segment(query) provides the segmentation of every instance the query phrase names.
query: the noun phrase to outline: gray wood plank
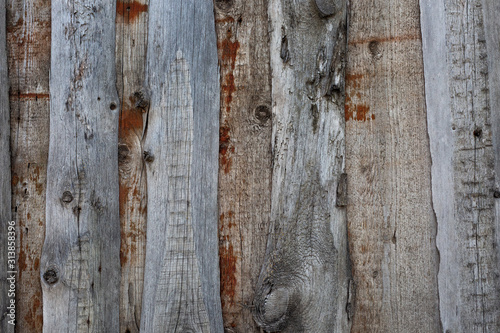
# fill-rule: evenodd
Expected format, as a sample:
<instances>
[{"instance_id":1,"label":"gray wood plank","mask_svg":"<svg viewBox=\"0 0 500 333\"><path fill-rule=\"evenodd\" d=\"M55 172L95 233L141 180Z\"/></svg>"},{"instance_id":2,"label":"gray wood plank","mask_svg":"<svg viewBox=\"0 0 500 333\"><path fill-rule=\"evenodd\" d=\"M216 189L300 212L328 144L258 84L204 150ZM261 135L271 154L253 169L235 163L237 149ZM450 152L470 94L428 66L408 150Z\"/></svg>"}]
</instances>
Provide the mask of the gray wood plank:
<instances>
[{"instance_id":1,"label":"gray wood plank","mask_svg":"<svg viewBox=\"0 0 500 333\"><path fill-rule=\"evenodd\" d=\"M223 332L219 284L217 223L218 219L217 205L218 140L220 94L213 3L209 1L166 1L154 0L149 2L149 31L147 55L146 86L150 89L151 101L145 133L144 150L148 188L146 261L141 326L141 332Z\"/></svg>"},{"instance_id":2,"label":"gray wood plank","mask_svg":"<svg viewBox=\"0 0 500 333\"><path fill-rule=\"evenodd\" d=\"M342 1L270 0L269 5L272 84L273 165L271 207L271 225L265 261L259 278L254 301L256 322L266 331L299 332L348 332L350 326L347 314L349 277L345 208L336 206L337 186L344 172L345 143L344 138L344 69L346 38L346 2Z\"/></svg>"},{"instance_id":3,"label":"gray wood plank","mask_svg":"<svg viewBox=\"0 0 500 333\"><path fill-rule=\"evenodd\" d=\"M16 300L9 295L10 286L12 274L7 272L13 270L8 266L9 250L9 223L11 220L11 180L10 157L10 124L9 101L8 97L9 85L7 67L6 32L6 22L5 1L1 0L0 3L0 224L1 228L0 233L0 264L2 265L0 271L0 331L8 333L14 332L14 327L10 310L12 306L11 299ZM13 315L15 316L15 307Z\"/></svg>"},{"instance_id":4,"label":"gray wood plank","mask_svg":"<svg viewBox=\"0 0 500 333\"><path fill-rule=\"evenodd\" d=\"M19 253L19 265L17 291L18 306L16 328L18 332L37 333L42 332L43 324L42 293L40 277L40 259L45 233L45 221L47 160L49 147L49 115L50 109L49 86L51 19L50 15L51 11L50 0L7 0L7 30L10 90L11 128L12 197L13 218L18 225Z\"/></svg>"},{"instance_id":5,"label":"gray wood plank","mask_svg":"<svg viewBox=\"0 0 500 333\"><path fill-rule=\"evenodd\" d=\"M146 236L146 177L142 146L144 118L147 105L147 99L142 92L145 75L145 70L147 39L147 20L148 0L124 0L117 3L116 37L116 58L117 86L121 104L119 124L119 159L121 246L120 254L121 270L120 301L120 332L138 333L140 326L145 260Z\"/></svg>"},{"instance_id":6,"label":"gray wood plank","mask_svg":"<svg viewBox=\"0 0 500 333\"><path fill-rule=\"evenodd\" d=\"M41 260L41 273L43 296L44 332L119 332L120 238L118 195L118 127L119 105L115 82L115 3L107 1L76 1L58 1L52 3L52 33L50 91L50 138L47 180L46 233Z\"/></svg>"},{"instance_id":7,"label":"gray wood plank","mask_svg":"<svg viewBox=\"0 0 500 333\"><path fill-rule=\"evenodd\" d=\"M351 259L356 291L354 299L353 332L440 332L437 278L439 258L435 243L436 225L431 196L431 161L426 120L419 2L415 0L377 0L371 2L351 1L349 29L348 61L346 79L346 167L349 187L347 213Z\"/></svg>"},{"instance_id":8,"label":"gray wood plank","mask_svg":"<svg viewBox=\"0 0 500 333\"><path fill-rule=\"evenodd\" d=\"M495 169L499 164L499 152L494 134L498 133L499 72L498 51L499 44L497 15L500 11L497 2L475 0L466 2L454 0L439 2L421 0L423 42L429 138L432 156L432 192L438 227L437 246L440 253L439 277L439 297L442 328L444 332L496 332L500 331L499 280L500 268L498 264L498 201L494 196L498 186Z\"/></svg>"},{"instance_id":9,"label":"gray wood plank","mask_svg":"<svg viewBox=\"0 0 500 333\"><path fill-rule=\"evenodd\" d=\"M493 195L495 199L495 214L493 224L495 232L494 244L497 251L496 255L497 261L495 266L497 274L500 270L498 258L500 258L500 223L500 19L500 2L493 0L482 0L483 7L485 36L487 50L488 70L489 98L489 102L491 129L494 159L494 172L495 178L493 186ZM500 306L497 299L497 306L492 313L499 318ZM497 298L499 296L497 291Z\"/></svg>"},{"instance_id":10,"label":"gray wood plank","mask_svg":"<svg viewBox=\"0 0 500 333\"><path fill-rule=\"evenodd\" d=\"M265 253L271 204L271 179L272 165L271 142L272 130L271 107L271 79L268 31L268 0L238 0L231 2L219 1L215 2L219 60L221 71L221 109L219 149L219 243L221 282L221 296L224 325L225 330L229 332L260 332L253 318L252 304L256 285Z\"/></svg>"}]
</instances>

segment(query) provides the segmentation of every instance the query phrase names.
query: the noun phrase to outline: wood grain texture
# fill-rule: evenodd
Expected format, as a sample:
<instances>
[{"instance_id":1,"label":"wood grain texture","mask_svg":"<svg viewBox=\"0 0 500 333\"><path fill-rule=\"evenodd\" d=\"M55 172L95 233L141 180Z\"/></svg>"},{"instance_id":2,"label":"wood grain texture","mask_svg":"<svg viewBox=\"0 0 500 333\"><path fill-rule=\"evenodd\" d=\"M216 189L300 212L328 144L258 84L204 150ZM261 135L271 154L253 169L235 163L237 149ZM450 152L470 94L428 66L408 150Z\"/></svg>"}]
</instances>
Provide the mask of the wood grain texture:
<instances>
[{"instance_id":1,"label":"wood grain texture","mask_svg":"<svg viewBox=\"0 0 500 333\"><path fill-rule=\"evenodd\" d=\"M499 248L500 240L500 111L500 19L500 2L492 0L482 0L484 20L485 38L487 50L488 72L488 83L490 120L494 159L494 190L493 194L494 198L494 220L490 222L495 230L493 239L492 240L495 245L492 249L496 249L496 264L492 261L498 278L498 272L500 268L498 264L498 260L500 257ZM496 307L493 308L489 317L495 316L499 319L498 292L498 281L496 281ZM490 331L498 330L498 319L491 327ZM491 195L491 191L487 194ZM489 299L490 302L494 300Z\"/></svg>"},{"instance_id":2,"label":"wood grain texture","mask_svg":"<svg viewBox=\"0 0 500 333\"><path fill-rule=\"evenodd\" d=\"M118 91L121 103L119 125L119 159L121 246L120 256L121 268L120 303L120 332L138 333L140 326L145 258L146 236L146 179L142 145L143 131L143 119L148 103L143 91L143 86L145 75L145 61L147 42L147 1L117 1L116 32L116 66Z\"/></svg>"},{"instance_id":3,"label":"wood grain texture","mask_svg":"<svg viewBox=\"0 0 500 333\"><path fill-rule=\"evenodd\" d=\"M10 126L9 99L8 95L9 87L7 64L6 35L6 23L5 0L0 0L0 229L0 240L1 244L0 253L0 261L1 265L0 276L0 332L10 333L14 332L14 326L9 323L10 318L7 314L11 305L10 301L9 292L10 282L6 279L11 276L7 272L13 269L8 269L8 259L9 255L8 242L8 229L11 218L11 183L10 160Z\"/></svg>"},{"instance_id":4,"label":"wood grain texture","mask_svg":"<svg viewBox=\"0 0 500 333\"><path fill-rule=\"evenodd\" d=\"M144 147L148 188L146 265L145 272L141 332L223 332L219 283L217 225L217 176L218 164L219 88L213 2L205 1L170 1L152 0L149 4L149 29L146 80L151 93L151 103L147 120Z\"/></svg>"},{"instance_id":5,"label":"wood grain texture","mask_svg":"<svg viewBox=\"0 0 500 333\"><path fill-rule=\"evenodd\" d=\"M118 125L119 107L115 77L115 4L108 1L74 1L52 2L52 34L50 88L50 140L47 179L46 233L41 260L41 274L43 294L44 332L119 332L120 248L120 234L118 192Z\"/></svg>"},{"instance_id":6,"label":"wood grain texture","mask_svg":"<svg viewBox=\"0 0 500 333\"><path fill-rule=\"evenodd\" d=\"M271 148L272 121L271 116L271 95L268 33L267 0L249 1L238 0L231 3L224 1L216 1L215 6L219 61L221 72L221 109L219 149L219 246L221 281L221 298L225 332L260 332L252 316L252 303L259 273L264 257L269 225L270 209L272 159Z\"/></svg>"},{"instance_id":7,"label":"wood grain texture","mask_svg":"<svg viewBox=\"0 0 500 333\"><path fill-rule=\"evenodd\" d=\"M7 33L9 66L10 90L11 127L13 207L13 217L18 225L19 251L19 268L17 280L17 322L16 327L19 332L41 332L43 324L42 305L42 292L40 280L40 260L45 230L45 209L47 162L49 143L49 83L51 22L50 21L50 1L33 1L7 0Z\"/></svg>"},{"instance_id":8,"label":"wood grain texture","mask_svg":"<svg viewBox=\"0 0 500 333\"><path fill-rule=\"evenodd\" d=\"M372 2L352 1L350 10L345 112L346 122L346 166L349 190L347 213L352 270L356 289L354 300L352 332L440 332L437 281L438 254L435 243L436 223L431 200L431 165L426 120L419 3L415 0L377 0Z\"/></svg>"},{"instance_id":9,"label":"wood grain texture","mask_svg":"<svg viewBox=\"0 0 500 333\"><path fill-rule=\"evenodd\" d=\"M497 244L498 219L495 206L495 149L493 145L492 128L497 113L490 101L496 99L495 93L490 93L490 81L494 87L498 79L494 77L498 72L489 73L490 64L494 68L498 57L498 37L488 39L493 45L489 47L484 30L485 22L483 14L489 10L496 11L491 6L483 12L481 0L467 1L448 0L441 3L430 1L421 1L422 13L422 27L429 137L432 156L432 192L438 227L437 246L440 253L439 278L440 315L444 332L496 332L500 330L499 275ZM499 18L487 15L494 22Z\"/></svg>"},{"instance_id":10,"label":"wood grain texture","mask_svg":"<svg viewBox=\"0 0 500 333\"><path fill-rule=\"evenodd\" d=\"M265 330L271 332L345 332L349 330L347 307L349 278L345 209L336 205L337 186L344 169L345 144L344 139L344 68L346 37L346 3L340 0L334 14L325 16L312 1L271 0L268 7L271 25L271 47L273 134L273 162L271 212L271 225L265 259L259 279L254 301L256 322Z\"/></svg>"}]
</instances>

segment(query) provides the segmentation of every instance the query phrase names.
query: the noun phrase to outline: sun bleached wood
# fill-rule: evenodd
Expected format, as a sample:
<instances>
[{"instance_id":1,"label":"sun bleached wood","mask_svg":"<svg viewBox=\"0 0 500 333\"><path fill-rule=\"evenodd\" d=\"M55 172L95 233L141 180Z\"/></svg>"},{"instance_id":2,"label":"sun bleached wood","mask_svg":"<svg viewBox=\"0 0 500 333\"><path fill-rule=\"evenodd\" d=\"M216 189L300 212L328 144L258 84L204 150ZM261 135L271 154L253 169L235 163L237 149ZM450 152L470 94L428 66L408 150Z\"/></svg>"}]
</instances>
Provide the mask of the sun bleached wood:
<instances>
[{"instance_id":1,"label":"sun bleached wood","mask_svg":"<svg viewBox=\"0 0 500 333\"><path fill-rule=\"evenodd\" d=\"M267 332L347 332L349 328L347 308L349 279L345 209L336 205L337 185L344 172L345 143L344 136L344 69L346 38L346 2L338 1L337 10L331 14L320 11L313 1L270 0L269 4L272 83L273 168L271 206L271 223L265 260L259 278L254 301L256 322Z\"/></svg>"},{"instance_id":2,"label":"sun bleached wood","mask_svg":"<svg viewBox=\"0 0 500 333\"><path fill-rule=\"evenodd\" d=\"M348 57L346 79L346 167L348 178L348 199L347 214L350 250L355 290L352 332L440 332L437 281L438 254L435 243L436 224L431 198L431 164L426 120L419 4L417 0L378 0L369 3L357 1L351 2L349 25Z\"/></svg>"},{"instance_id":3,"label":"sun bleached wood","mask_svg":"<svg viewBox=\"0 0 500 333\"><path fill-rule=\"evenodd\" d=\"M43 295L43 332L119 332L120 246L118 159L118 128L119 104L116 88L115 69L115 3L107 1L74 1L52 1L52 34L50 88L50 138L47 180L46 232L41 261L41 275Z\"/></svg>"},{"instance_id":4,"label":"sun bleached wood","mask_svg":"<svg viewBox=\"0 0 500 333\"><path fill-rule=\"evenodd\" d=\"M496 231L498 227L498 214L495 208L495 189L495 168L498 150L493 144L493 135L497 111L498 87L498 36L486 38L484 26L498 30L497 17L490 13L500 13L499 7L490 2L477 0L464 2L452 0L438 2L422 0L422 28L429 138L432 156L432 195L437 218L437 246L440 254L439 275L439 310L443 332L496 332L500 330L499 281L499 270ZM483 10L482 4L489 6Z\"/></svg>"},{"instance_id":5,"label":"sun bleached wood","mask_svg":"<svg viewBox=\"0 0 500 333\"><path fill-rule=\"evenodd\" d=\"M127 0L117 2L116 35L116 60L117 86L121 104L119 124L119 159L121 248L120 252L121 272L120 299L120 332L138 333L140 326L145 257L146 235L146 179L142 145L145 108L147 104L147 99L142 92L145 73L145 61L148 31L147 26L147 19L148 1Z\"/></svg>"},{"instance_id":6,"label":"sun bleached wood","mask_svg":"<svg viewBox=\"0 0 500 333\"><path fill-rule=\"evenodd\" d=\"M250 1L238 0L229 5L223 1L216 1L215 6L219 61L221 72L221 110L219 148L219 248L221 279L221 297L224 322L224 327L227 332L260 332L252 316L252 303L255 288L265 252L270 213L272 157L271 152L271 96L267 12L268 0Z\"/></svg>"},{"instance_id":7,"label":"sun bleached wood","mask_svg":"<svg viewBox=\"0 0 500 333\"><path fill-rule=\"evenodd\" d=\"M155 0L149 2L149 32L147 53L146 90L150 91L151 101L145 128L144 155L147 179L147 233L146 260L141 327L141 332L223 332L219 282L217 191L218 153L219 103L220 94L213 3L209 1L165 1Z\"/></svg>"},{"instance_id":8,"label":"sun bleached wood","mask_svg":"<svg viewBox=\"0 0 500 333\"><path fill-rule=\"evenodd\" d=\"M42 293L40 281L40 260L45 230L45 209L47 162L49 139L49 78L50 56L50 1L33 1L7 0L7 33L9 66L11 123L13 218L18 226L19 248L19 268L17 280L17 297L18 301L16 329L28 333L41 332L43 323L42 302Z\"/></svg>"}]
</instances>

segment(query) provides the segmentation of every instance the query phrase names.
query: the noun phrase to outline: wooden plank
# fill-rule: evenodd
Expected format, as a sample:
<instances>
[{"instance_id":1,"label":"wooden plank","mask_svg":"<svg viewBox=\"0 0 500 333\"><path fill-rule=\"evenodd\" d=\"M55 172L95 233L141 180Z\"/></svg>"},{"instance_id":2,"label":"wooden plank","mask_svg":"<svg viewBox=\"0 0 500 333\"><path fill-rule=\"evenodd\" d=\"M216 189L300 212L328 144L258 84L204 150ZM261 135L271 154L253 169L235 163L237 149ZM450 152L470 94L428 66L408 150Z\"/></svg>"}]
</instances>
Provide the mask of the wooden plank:
<instances>
[{"instance_id":1,"label":"wooden plank","mask_svg":"<svg viewBox=\"0 0 500 333\"><path fill-rule=\"evenodd\" d=\"M219 90L216 42L213 5L211 1L155 1L149 3L149 31L147 55L147 85L151 92L151 103L145 128L144 154L148 186L146 266L145 270L141 332L223 332L219 282L217 224L217 178L218 166Z\"/></svg>"},{"instance_id":2,"label":"wooden plank","mask_svg":"<svg viewBox=\"0 0 500 333\"><path fill-rule=\"evenodd\" d=\"M271 115L271 95L268 33L267 0L248 1L238 0L232 2L216 1L215 6L219 61L221 69L221 106L219 158L219 245L221 280L221 298L225 332L260 332L252 316L252 303L254 296L254 290L265 253L270 212L272 158L271 149L272 122Z\"/></svg>"},{"instance_id":3,"label":"wooden plank","mask_svg":"<svg viewBox=\"0 0 500 333\"><path fill-rule=\"evenodd\" d=\"M120 236L118 194L118 124L119 108L115 80L115 4L108 1L71 1L67 2L52 2L52 34L50 88L50 142L47 178L46 234L41 260L41 274L43 294L44 332L119 332Z\"/></svg>"},{"instance_id":4,"label":"wooden plank","mask_svg":"<svg viewBox=\"0 0 500 333\"><path fill-rule=\"evenodd\" d=\"M486 3L485 14L490 20L486 26L499 32L497 20L489 11L500 13L499 7L485 1L475 0L466 2L454 0L439 2L421 0L422 14L422 27L429 133L432 158L432 191L438 226L437 246L440 253L439 278L439 310L444 332L496 332L500 331L499 282L499 273L497 245L498 213L495 208L495 161L495 150L492 140L494 121L500 119L497 115L498 85L498 36L491 35L486 39L482 4Z\"/></svg>"},{"instance_id":5,"label":"wooden plank","mask_svg":"<svg viewBox=\"0 0 500 333\"><path fill-rule=\"evenodd\" d=\"M49 143L49 79L50 57L50 9L50 1L33 1L7 0L7 33L9 60L11 123L13 217L18 226L17 233L19 240L19 267L17 279L17 320L16 327L19 332L36 333L41 332L43 324L42 299L42 292L40 280L40 260L45 230L45 209L47 162Z\"/></svg>"},{"instance_id":6,"label":"wooden plank","mask_svg":"<svg viewBox=\"0 0 500 333\"><path fill-rule=\"evenodd\" d=\"M121 268L120 303L120 332L138 333L140 326L145 259L146 235L146 178L142 151L143 117L147 103L142 91L145 74L145 62L147 38L147 1L126 0L117 2L116 33L116 59L117 85L121 104L119 126L119 154L120 200L121 248L120 254Z\"/></svg>"},{"instance_id":7,"label":"wooden plank","mask_svg":"<svg viewBox=\"0 0 500 333\"><path fill-rule=\"evenodd\" d=\"M0 3L0 224L1 228L0 233L0 261L2 269L0 271L0 332L10 333L14 332L14 324L16 303L12 304L11 300L15 301L11 294L10 288L12 280L12 274L7 272L14 271L16 267L10 267L8 259L15 250L15 240L9 232L9 228L11 220L11 183L10 160L10 125L9 102L8 96L9 86L7 67L6 32L6 22L5 1L1 0ZM14 313L11 313L11 307L14 307Z\"/></svg>"},{"instance_id":8,"label":"wooden plank","mask_svg":"<svg viewBox=\"0 0 500 333\"><path fill-rule=\"evenodd\" d=\"M371 2L351 1L349 26L348 59L346 78L346 166L349 190L347 213L352 270L356 289L352 332L440 332L437 281L438 254L435 243L436 223L431 198L431 164L427 132L420 25L420 8L417 0L376 0Z\"/></svg>"},{"instance_id":9,"label":"wooden plank","mask_svg":"<svg viewBox=\"0 0 500 333\"><path fill-rule=\"evenodd\" d=\"M256 322L266 331L299 332L348 332L349 326L347 310L349 278L345 208L336 206L337 186L344 172L345 143L344 138L344 67L346 39L346 1L312 1L270 0L268 6L271 25L271 47L273 134L273 162L271 212L271 225L265 261L259 279L254 302Z\"/></svg>"},{"instance_id":10,"label":"wooden plank","mask_svg":"<svg viewBox=\"0 0 500 333\"><path fill-rule=\"evenodd\" d=\"M491 331L500 330L498 321L500 309L498 305L499 291L499 287L498 276L500 268L498 264L500 245L500 164L500 67L500 22L498 18L500 15L500 2L493 0L482 0L484 20L485 39L487 48L489 101L490 121L494 159L494 178L493 188L494 206L494 220L490 222L494 230L495 238L491 238L494 244L493 249L496 249L496 266L494 261L490 262L495 270L497 278L494 284L496 288L496 308L494 307L489 315L489 318L496 316L497 320L495 324L491 326ZM494 300L490 298L490 304Z\"/></svg>"}]
</instances>

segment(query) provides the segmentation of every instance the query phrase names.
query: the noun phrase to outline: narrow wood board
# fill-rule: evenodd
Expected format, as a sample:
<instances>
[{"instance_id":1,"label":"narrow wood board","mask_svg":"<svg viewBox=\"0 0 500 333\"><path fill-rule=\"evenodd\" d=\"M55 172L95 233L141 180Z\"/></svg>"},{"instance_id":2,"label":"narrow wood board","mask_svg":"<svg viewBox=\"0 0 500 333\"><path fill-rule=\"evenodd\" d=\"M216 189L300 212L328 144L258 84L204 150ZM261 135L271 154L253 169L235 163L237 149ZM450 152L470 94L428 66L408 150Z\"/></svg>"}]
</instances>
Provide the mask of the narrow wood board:
<instances>
[{"instance_id":1,"label":"narrow wood board","mask_svg":"<svg viewBox=\"0 0 500 333\"><path fill-rule=\"evenodd\" d=\"M346 1L269 0L272 84L273 168L271 206L271 225L265 260L260 275L254 301L256 322L267 332L345 332L349 330L348 313L348 297L349 275L345 208L337 206L337 187L344 171L345 142L344 137L344 69L346 38Z\"/></svg>"},{"instance_id":2,"label":"narrow wood board","mask_svg":"<svg viewBox=\"0 0 500 333\"><path fill-rule=\"evenodd\" d=\"M436 224L431 198L431 164L426 119L419 4L417 0L376 0L370 2L352 1L350 11L345 113L346 123L346 167L349 187L347 214L352 269L355 285L352 332L440 332L437 283L438 259L435 242Z\"/></svg>"},{"instance_id":3,"label":"narrow wood board","mask_svg":"<svg viewBox=\"0 0 500 333\"><path fill-rule=\"evenodd\" d=\"M217 230L217 176L218 170L219 88L214 11L212 1L165 1L155 0L149 2L149 29L146 78L151 97L151 102L145 126L144 157L146 163L147 185L147 239L141 332L223 332L219 280L219 264Z\"/></svg>"},{"instance_id":4,"label":"narrow wood board","mask_svg":"<svg viewBox=\"0 0 500 333\"><path fill-rule=\"evenodd\" d=\"M498 37L489 36L487 41L485 34L485 16L490 18L489 28L493 28L496 20L487 10L500 12L492 3L475 0L466 2L453 0L438 2L421 0L422 18L422 29L429 136L432 156L432 196L437 218L437 246L440 254L439 277L439 310L443 332L496 332L500 331L499 280L500 268L498 264L498 214L495 208L496 201L495 164L499 150L493 146L493 123L499 120L498 109L492 108L498 100L498 78L493 77L498 74ZM488 4L488 9L483 11L482 4ZM490 94L490 82L494 90ZM493 72L488 71L491 65Z\"/></svg>"},{"instance_id":5,"label":"narrow wood board","mask_svg":"<svg viewBox=\"0 0 500 333\"><path fill-rule=\"evenodd\" d=\"M272 121L271 116L271 85L268 31L267 0L247 1L238 0L230 2L215 0L216 26L217 30L219 62L221 69L221 110L219 147L219 246L221 281L221 298L225 332L260 332L252 316L252 303L259 273L264 257L270 218L272 157L271 148Z\"/></svg>"},{"instance_id":6,"label":"narrow wood board","mask_svg":"<svg viewBox=\"0 0 500 333\"><path fill-rule=\"evenodd\" d=\"M147 27L147 20L148 0L126 0L117 2L116 31L116 60L117 86L120 99L119 140L120 211L121 239L120 261L121 265L120 308L120 332L138 333L140 326L145 258L146 236L146 178L142 147L143 129L143 118L146 114L148 102L143 90L148 32Z\"/></svg>"},{"instance_id":7,"label":"narrow wood board","mask_svg":"<svg viewBox=\"0 0 500 333\"><path fill-rule=\"evenodd\" d=\"M119 332L120 246L118 159L118 130L119 102L116 89L115 66L115 4L108 1L81 1L61 2L53 1L52 6L52 33L50 87L50 139L47 180L46 232L41 261L41 273L43 296L44 332Z\"/></svg>"},{"instance_id":8,"label":"narrow wood board","mask_svg":"<svg viewBox=\"0 0 500 333\"><path fill-rule=\"evenodd\" d=\"M10 152L10 127L9 98L8 94L9 86L7 67L6 32L6 20L5 1L1 0L0 3L0 229L0 240L1 244L0 255L1 270L0 271L0 331L7 333L14 333L14 325L8 322L14 318L9 317L11 305L10 287L12 274L7 273L13 269L8 266L9 252L15 252L9 250L10 243L14 241L8 232L11 219L11 187Z\"/></svg>"},{"instance_id":9,"label":"narrow wood board","mask_svg":"<svg viewBox=\"0 0 500 333\"><path fill-rule=\"evenodd\" d=\"M51 27L50 16L50 1L33 1L7 0L7 42L9 66L10 91L12 164L13 218L18 225L17 234L19 241L18 253L17 302L17 319L16 328L19 332L34 333L41 332L43 324L42 293L40 278L40 260L45 230L45 210L47 163L49 144L49 82Z\"/></svg>"}]
</instances>

